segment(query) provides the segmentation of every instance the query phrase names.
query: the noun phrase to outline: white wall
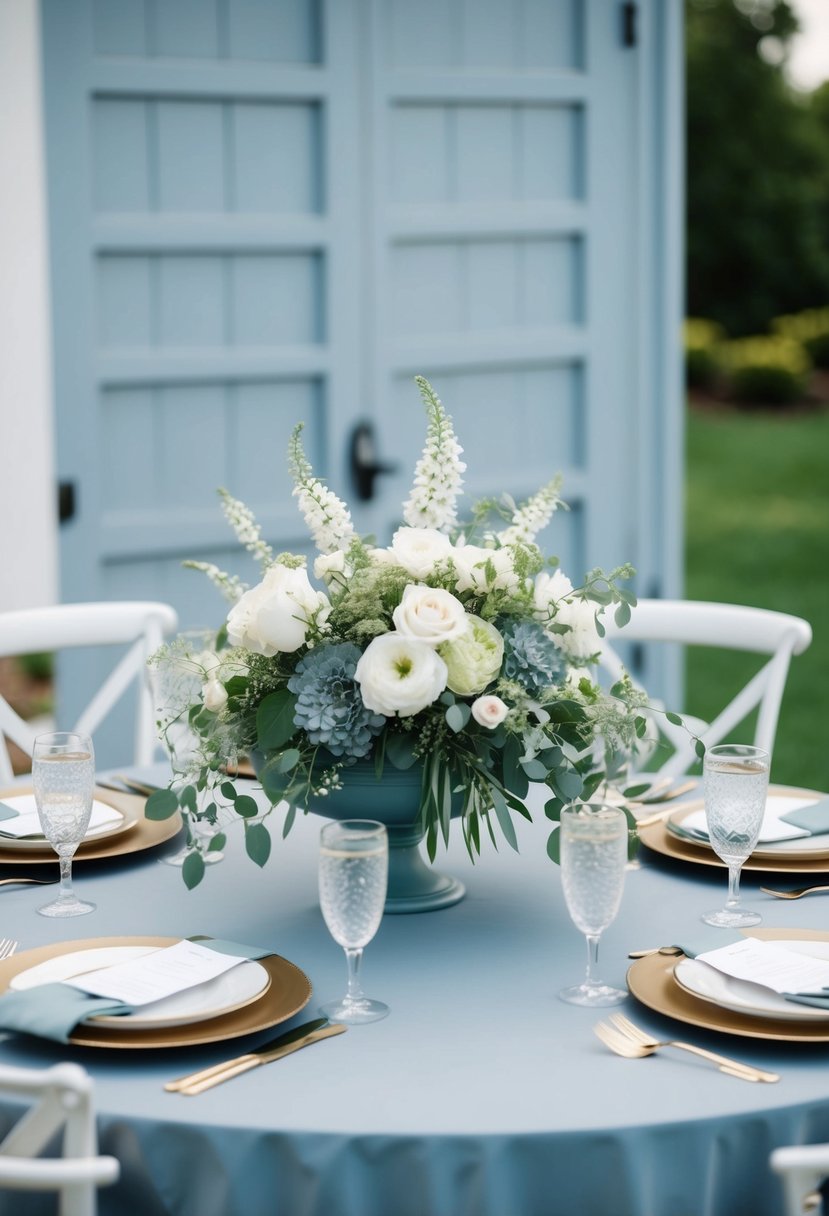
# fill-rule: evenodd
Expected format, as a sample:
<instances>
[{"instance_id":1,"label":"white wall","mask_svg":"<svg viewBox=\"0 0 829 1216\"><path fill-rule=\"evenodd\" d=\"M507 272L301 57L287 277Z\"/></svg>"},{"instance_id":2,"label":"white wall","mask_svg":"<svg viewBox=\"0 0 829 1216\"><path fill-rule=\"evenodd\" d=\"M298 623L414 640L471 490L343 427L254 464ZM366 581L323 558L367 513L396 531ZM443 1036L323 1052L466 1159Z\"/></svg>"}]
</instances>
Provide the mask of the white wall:
<instances>
[{"instance_id":1,"label":"white wall","mask_svg":"<svg viewBox=\"0 0 829 1216\"><path fill-rule=\"evenodd\" d=\"M56 602L58 584L55 474L53 468L52 383L49 314L47 233L38 0L0 0L0 611Z\"/></svg>"}]
</instances>

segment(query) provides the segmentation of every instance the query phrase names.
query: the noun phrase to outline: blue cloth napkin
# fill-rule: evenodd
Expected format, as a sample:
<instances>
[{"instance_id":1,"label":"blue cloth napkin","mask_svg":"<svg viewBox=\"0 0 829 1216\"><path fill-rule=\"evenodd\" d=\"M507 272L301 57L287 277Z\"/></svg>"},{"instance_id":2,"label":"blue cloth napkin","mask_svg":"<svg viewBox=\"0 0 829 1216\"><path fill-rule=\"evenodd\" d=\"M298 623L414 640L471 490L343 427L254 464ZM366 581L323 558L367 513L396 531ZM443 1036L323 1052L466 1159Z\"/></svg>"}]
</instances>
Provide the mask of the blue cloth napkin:
<instances>
[{"instance_id":1,"label":"blue cloth napkin","mask_svg":"<svg viewBox=\"0 0 829 1216\"><path fill-rule=\"evenodd\" d=\"M781 814L780 819L795 826L808 831L813 835L817 835L829 833L829 796L809 805Z\"/></svg>"},{"instance_id":2,"label":"blue cloth napkin","mask_svg":"<svg viewBox=\"0 0 829 1216\"><path fill-rule=\"evenodd\" d=\"M702 953L733 944L743 939L743 935L722 930L712 929L709 934L702 932L684 944L675 943L676 947L681 950L688 958L693 958ZM821 1008L829 1009L829 989L816 992L790 993L781 994L789 1001Z\"/></svg>"},{"instance_id":3,"label":"blue cloth napkin","mask_svg":"<svg viewBox=\"0 0 829 1216\"><path fill-rule=\"evenodd\" d=\"M134 1006L110 998L90 995L68 985L58 982L18 991L7 991L0 999L0 1029L25 1033L68 1043L72 1031L80 1022L97 1015L117 1016L133 1012ZM190 939L219 952L253 960L273 954L272 948L251 946L220 939L196 937Z\"/></svg>"},{"instance_id":4,"label":"blue cloth napkin","mask_svg":"<svg viewBox=\"0 0 829 1216\"><path fill-rule=\"evenodd\" d=\"M0 802L0 821L18 817L19 813L16 809L1 801Z\"/></svg>"}]
</instances>

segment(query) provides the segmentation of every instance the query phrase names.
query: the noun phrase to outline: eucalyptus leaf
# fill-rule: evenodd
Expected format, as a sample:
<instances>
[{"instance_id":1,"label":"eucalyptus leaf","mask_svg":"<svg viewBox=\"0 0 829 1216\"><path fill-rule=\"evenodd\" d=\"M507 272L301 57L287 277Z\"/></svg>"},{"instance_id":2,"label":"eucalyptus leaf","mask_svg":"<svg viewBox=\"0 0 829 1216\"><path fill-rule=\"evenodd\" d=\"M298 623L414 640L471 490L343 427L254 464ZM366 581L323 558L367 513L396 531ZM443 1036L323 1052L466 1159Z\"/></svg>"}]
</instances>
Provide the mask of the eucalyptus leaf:
<instances>
[{"instance_id":1,"label":"eucalyptus leaf","mask_svg":"<svg viewBox=\"0 0 829 1216\"><path fill-rule=\"evenodd\" d=\"M252 818L259 814L259 807L255 799L248 795L241 795L236 799L235 806L236 813L245 818Z\"/></svg>"},{"instance_id":2,"label":"eucalyptus leaf","mask_svg":"<svg viewBox=\"0 0 829 1216\"><path fill-rule=\"evenodd\" d=\"M297 811L296 805L292 804L289 807L284 820L282 830L282 838L285 839L289 834L294 823Z\"/></svg>"},{"instance_id":3,"label":"eucalyptus leaf","mask_svg":"<svg viewBox=\"0 0 829 1216\"><path fill-rule=\"evenodd\" d=\"M283 752L276 758L274 766L276 771L280 773L286 773L292 771L297 765L300 759L300 750L293 748Z\"/></svg>"},{"instance_id":4,"label":"eucalyptus leaf","mask_svg":"<svg viewBox=\"0 0 829 1216\"><path fill-rule=\"evenodd\" d=\"M386 742L386 754L393 767L402 771L408 770L416 763L417 758L414 752L414 739L408 734L390 734Z\"/></svg>"},{"instance_id":5,"label":"eucalyptus leaf","mask_svg":"<svg viewBox=\"0 0 829 1216\"><path fill-rule=\"evenodd\" d=\"M255 823L246 827L245 836L245 845L248 856L262 868L268 860L271 850L271 838L267 827L261 823Z\"/></svg>"},{"instance_id":6,"label":"eucalyptus leaf","mask_svg":"<svg viewBox=\"0 0 829 1216\"><path fill-rule=\"evenodd\" d=\"M547 852L548 856L556 865L560 865L560 829L554 829L548 838L547 845Z\"/></svg>"},{"instance_id":7,"label":"eucalyptus leaf","mask_svg":"<svg viewBox=\"0 0 829 1216\"><path fill-rule=\"evenodd\" d=\"M446 709L445 718L448 725L453 732L458 733L462 731L468 720L469 714L468 707L454 703ZM465 707L467 712L465 717L463 711Z\"/></svg>"},{"instance_id":8,"label":"eucalyptus leaf","mask_svg":"<svg viewBox=\"0 0 829 1216\"><path fill-rule=\"evenodd\" d=\"M553 797L546 802L544 808L545 816L556 823L560 820L560 816L564 803L559 797Z\"/></svg>"},{"instance_id":9,"label":"eucalyptus leaf","mask_svg":"<svg viewBox=\"0 0 829 1216\"><path fill-rule=\"evenodd\" d=\"M628 623L631 617L631 611L630 606L626 603L621 601L616 608L614 615L615 623L617 627L622 628Z\"/></svg>"},{"instance_id":10,"label":"eucalyptus leaf","mask_svg":"<svg viewBox=\"0 0 829 1216\"><path fill-rule=\"evenodd\" d=\"M536 782L546 781L548 773L548 769L540 760L536 759L526 760L521 762L521 766L524 772L529 779Z\"/></svg>"},{"instance_id":11,"label":"eucalyptus leaf","mask_svg":"<svg viewBox=\"0 0 829 1216\"><path fill-rule=\"evenodd\" d=\"M145 802L144 814L147 819L154 821L161 821L172 817L179 809L179 801L177 796L171 789L161 789L152 793Z\"/></svg>"},{"instance_id":12,"label":"eucalyptus leaf","mask_svg":"<svg viewBox=\"0 0 829 1216\"><path fill-rule=\"evenodd\" d=\"M179 803L181 807L186 809L194 814L197 812L197 805L196 790L194 786L190 785L185 785L179 792Z\"/></svg>"},{"instance_id":13,"label":"eucalyptus leaf","mask_svg":"<svg viewBox=\"0 0 829 1216\"><path fill-rule=\"evenodd\" d=\"M205 869L205 863L201 855L197 850L193 850L188 854L183 863L182 868L182 878L189 891L193 889L203 880Z\"/></svg>"},{"instance_id":14,"label":"eucalyptus leaf","mask_svg":"<svg viewBox=\"0 0 829 1216\"><path fill-rule=\"evenodd\" d=\"M235 801L238 795L235 786L229 781L221 783L220 790L222 795L227 799L231 801Z\"/></svg>"},{"instance_id":15,"label":"eucalyptus leaf","mask_svg":"<svg viewBox=\"0 0 829 1216\"><path fill-rule=\"evenodd\" d=\"M695 750L696 754L700 759L704 758L706 750L705 744L703 743L701 739L696 739L695 744Z\"/></svg>"},{"instance_id":16,"label":"eucalyptus leaf","mask_svg":"<svg viewBox=\"0 0 829 1216\"><path fill-rule=\"evenodd\" d=\"M554 774L553 779L556 789L565 801L571 801L579 796L582 792L584 783L580 774L571 770L560 770Z\"/></svg>"},{"instance_id":17,"label":"eucalyptus leaf","mask_svg":"<svg viewBox=\"0 0 829 1216\"><path fill-rule=\"evenodd\" d=\"M665 715L668 722L678 726L682 726L683 725L681 717L677 714L669 711Z\"/></svg>"},{"instance_id":18,"label":"eucalyptus leaf","mask_svg":"<svg viewBox=\"0 0 829 1216\"><path fill-rule=\"evenodd\" d=\"M227 842L226 834L219 832L210 839L208 846L208 852L219 852L224 848Z\"/></svg>"}]
</instances>

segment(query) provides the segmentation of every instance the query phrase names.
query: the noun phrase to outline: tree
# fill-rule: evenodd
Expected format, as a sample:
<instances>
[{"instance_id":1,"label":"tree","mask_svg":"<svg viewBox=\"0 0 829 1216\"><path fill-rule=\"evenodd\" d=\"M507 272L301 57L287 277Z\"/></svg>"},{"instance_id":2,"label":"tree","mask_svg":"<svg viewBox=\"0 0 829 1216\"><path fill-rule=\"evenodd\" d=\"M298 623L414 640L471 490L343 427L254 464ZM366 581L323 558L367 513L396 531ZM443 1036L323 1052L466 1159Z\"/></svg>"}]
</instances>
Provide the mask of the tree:
<instances>
[{"instance_id":1,"label":"tree","mask_svg":"<svg viewBox=\"0 0 829 1216\"><path fill-rule=\"evenodd\" d=\"M824 127L820 127L817 109L789 88L783 74L781 56L770 62L769 49L783 52L798 24L787 0L689 0L686 6L687 100L688 314L719 320L732 335L762 331L774 315L829 303L829 252L826 214L829 209L829 98L823 103Z\"/></svg>"}]
</instances>

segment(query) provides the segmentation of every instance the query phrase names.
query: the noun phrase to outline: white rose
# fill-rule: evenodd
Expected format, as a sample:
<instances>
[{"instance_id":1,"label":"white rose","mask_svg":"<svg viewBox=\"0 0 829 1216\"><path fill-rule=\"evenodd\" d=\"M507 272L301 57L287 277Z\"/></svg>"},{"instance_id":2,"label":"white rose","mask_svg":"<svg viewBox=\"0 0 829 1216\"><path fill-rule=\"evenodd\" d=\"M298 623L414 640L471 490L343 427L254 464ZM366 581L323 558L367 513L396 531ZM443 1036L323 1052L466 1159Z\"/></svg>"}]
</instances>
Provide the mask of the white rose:
<instances>
[{"instance_id":1,"label":"white rose","mask_svg":"<svg viewBox=\"0 0 829 1216\"><path fill-rule=\"evenodd\" d=\"M228 697L227 692L223 684L217 679L210 679L204 684L202 695L204 707L208 710L214 713L220 713L227 703Z\"/></svg>"},{"instance_id":2,"label":"white rose","mask_svg":"<svg viewBox=\"0 0 829 1216\"><path fill-rule=\"evenodd\" d=\"M452 556L457 573L456 589L460 592L471 590L480 593L498 589L515 592L519 586L519 579L514 570L512 549L508 546L498 549L492 549L471 545L465 545L453 549Z\"/></svg>"},{"instance_id":3,"label":"white rose","mask_svg":"<svg viewBox=\"0 0 829 1216\"><path fill-rule=\"evenodd\" d=\"M227 621L229 643L271 658L279 652L289 653L295 651L305 642L312 617L316 614L318 621L331 610L326 596L312 587L305 570L274 565L267 572L262 582L245 593L230 611Z\"/></svg>"},{"instance_id":4,"label":"white rose","mask_svg":"<svg viewBox=\"0 0 829 1216\"><path fill-rule=\"evenodd\" d=\"M426 528L401 527L394 533L391 549L395 562L415 578L421 579L427 577L439 561L453 556L454 551L448 536L434 529Z\"/></svg>"},{"instance_id":5,"label":"white rose","mask_svg":"<svg viewBox=\"0 0 829 1216\"><path fill-rule=\"evenodd\" d=\"M432 647L423 642L406 638L392 632L376 637L368 646L356 665L355 678L361 688L362 700L368 709L388 717L398 714L402 717L416 714L437 699L446 687L447 667Z\"/></svg>"},{"instance_id":6,"label":"white rose","mask_svg":"<svg viewBox=\"0 0 829 1216\"><path fill-rule=\"evenodd\" d=\"M476 698L471 707L471 713L476 722L485 727L492 729L498 726L507 717L509 710L507 705L498 697L493 695Z\"/></svg>"},{"instance_id":7,"label":"white rose","mask_svg":"<svg viewBox=\"0 0 829 1216\"><path fill-rule=\"evenodd\" d=\"M408 584L405 589L400 603L393 612L393 619L396 630L402 636L423 642L436 647L442 643L457 639L467 632L469 623L463 606L457 598L447 591L422 585Z\"/></svg>"},{"instance_id":8,"label":"white rose","mask_svg":"<svg viewBox=\"0 0 829 1216\"><path fill-rule=\"evenodd\" d=\"M340 586L344 585L351 572L344 552L338 550L328 554L321 554L315 558L313 570L315 577L323 581L329 586L333 583Z\"/></svg>"}]
</instances>

